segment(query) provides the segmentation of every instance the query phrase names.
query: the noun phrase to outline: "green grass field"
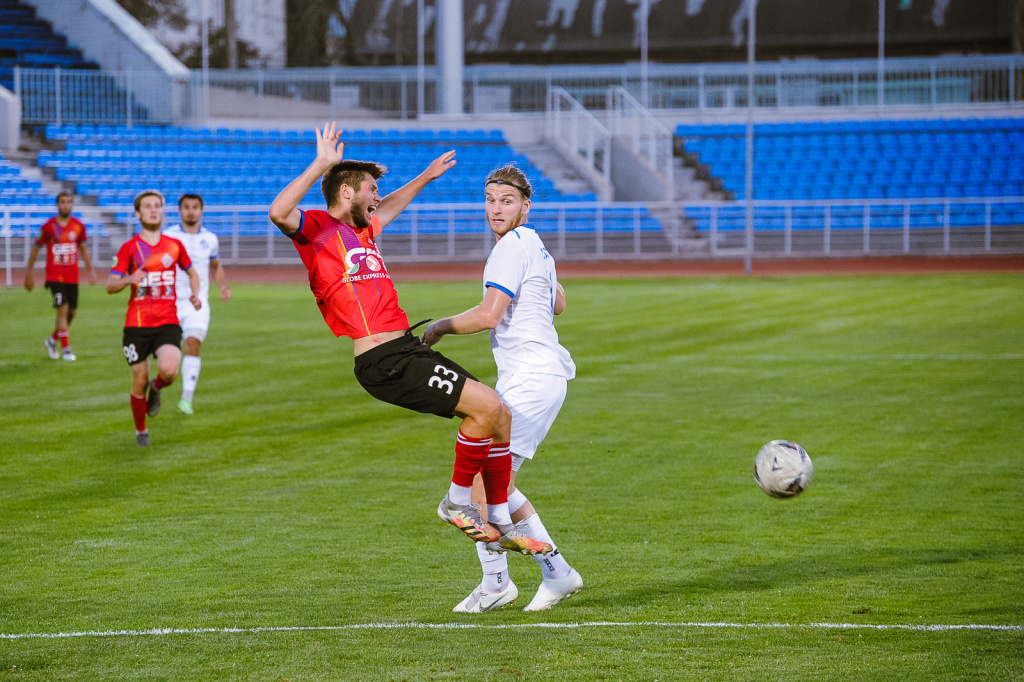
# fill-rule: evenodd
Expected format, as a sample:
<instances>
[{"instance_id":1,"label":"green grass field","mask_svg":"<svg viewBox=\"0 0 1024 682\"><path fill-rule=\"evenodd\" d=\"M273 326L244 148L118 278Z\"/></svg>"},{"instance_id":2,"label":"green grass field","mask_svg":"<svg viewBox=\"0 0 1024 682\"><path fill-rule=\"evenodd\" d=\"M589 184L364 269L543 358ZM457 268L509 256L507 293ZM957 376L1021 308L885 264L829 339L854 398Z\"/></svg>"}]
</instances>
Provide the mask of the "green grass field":
<instances>
[{"instance_id":1,"label":"green grass field","mask_svg":"<svg viewBox=\"0 0 1024 682\"><path fill-rule=\"evenodd\" d=\"M1024 679L1024 277L1019 274L569 281L559 329L579 368L558 422L518 481L587 585L579 595L546 613L523 613L539 581L539 569L526 557L509 558L519 606L474 617L449 612L480 580L472 545L433 512L449 483L457 424L379 404L363 393L352 377L351 342L332 338L303 285L236 285L231 303L216 301L193 418L175 412L180 386L166 389L162 414L150 422L153 448L135 447L128 401L129 374L119 347L126 297L83 286L80 317L70 332L78 363L48 360L42 342L53 326L46 292L0 291L0 679L265 680L595 680ZM772 500L756 488L750 468L759 446L776 437L798 441L815 460L815 482L795 500ZM479 301L479 283L401 283L402 303L413 321L461 311ZM446 338L438 348L492 383L495 374L486 336ZM920 629L980 625L1011 629Z\"/></svg>"}]
</instances>

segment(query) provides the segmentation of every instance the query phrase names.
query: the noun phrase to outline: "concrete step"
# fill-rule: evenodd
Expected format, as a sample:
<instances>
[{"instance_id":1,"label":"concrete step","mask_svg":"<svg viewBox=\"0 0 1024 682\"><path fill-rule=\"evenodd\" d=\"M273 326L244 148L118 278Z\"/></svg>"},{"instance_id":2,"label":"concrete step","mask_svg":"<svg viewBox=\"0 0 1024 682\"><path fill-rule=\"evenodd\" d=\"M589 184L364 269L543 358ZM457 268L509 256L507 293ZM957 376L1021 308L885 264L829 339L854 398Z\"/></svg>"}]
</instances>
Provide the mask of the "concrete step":
<instances>
[{"instance_id":1,"label":"concrete step","mask_svg":"<svg viewBox=\"0 0 1024 682\"><path fill-rule=\"evenodd\" d=\"M557 151L543 143L515 145L514 150L518 153L525 155L533 165L540 169L547 177L551 178L559 192L563 194L580 194L597 191L587 178L578 173L571 165L565 162Z\"/></svg>"}]
</instances>

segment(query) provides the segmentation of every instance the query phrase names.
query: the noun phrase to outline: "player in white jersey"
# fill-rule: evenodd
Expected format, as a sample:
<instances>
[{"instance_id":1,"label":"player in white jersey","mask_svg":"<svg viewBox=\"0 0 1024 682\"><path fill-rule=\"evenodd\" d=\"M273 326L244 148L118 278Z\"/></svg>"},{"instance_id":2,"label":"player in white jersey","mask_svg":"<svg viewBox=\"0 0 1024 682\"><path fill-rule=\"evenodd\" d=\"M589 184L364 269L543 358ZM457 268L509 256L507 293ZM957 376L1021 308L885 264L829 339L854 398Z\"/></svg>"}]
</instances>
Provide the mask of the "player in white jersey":
<instances>
[{"instance_id":1,"label":"player in white jersey","mask_svg":"<svg viewBox=\"0 0 1024 682\"><path fill-rule=\"evenodd\" d=\"M177 312L184 339L184 350L180 371L183 381L183 392L177 408L183 413L190 415L194 413L192 402L201 367L200 349L209 330L210 320L209 291L211 273L219 289L222 300L227 303L231 295L223 267L219 259L219 241L216 234L201 225L205 205L201 196L196 194L183 194L178 201L181 224L167 228L164 233L182 242L200 279L199 297L203 306L197 311L188 300L188 288L182 285L188 276L179 268L177 274Z\"/></svg>"},{"instance_id":2,"label":"player in white jersey","mask_svg":"<svg viewBox=\"0 0 1024 682\"><path fill-rule=\"evenodd\" d=\"M513 457L512 474L509 490L509 510L515 525L532 537L550 543L554 549L549 554L534 557L542 571L542 584L525 611L545 610L579 591L584 585L579 573L566 562L528 499L516 487L517 472L525 461L532 458L550 429L566 397L567 381L575 377L575 366L567 350L560 345L553 318L565 309L564 290L557 281L555 264L538 234L526 224L532 191L530 183L520 169L512 164L493 170L485 180L486 216L497 241L485 265L483 302L460 314L431 323L423 334L423 341L431 346L447 334L471 334L490 329L491 344L498 371L497 393L512 410L511 452ZM507 554L492 551L483 542L476 545L483 572L483 582L453 610L457 612L480 613L512 604L519 594L508 573ZM474 502L483 500L482 484L474 487Z\"/></svg>"}]
</instances>

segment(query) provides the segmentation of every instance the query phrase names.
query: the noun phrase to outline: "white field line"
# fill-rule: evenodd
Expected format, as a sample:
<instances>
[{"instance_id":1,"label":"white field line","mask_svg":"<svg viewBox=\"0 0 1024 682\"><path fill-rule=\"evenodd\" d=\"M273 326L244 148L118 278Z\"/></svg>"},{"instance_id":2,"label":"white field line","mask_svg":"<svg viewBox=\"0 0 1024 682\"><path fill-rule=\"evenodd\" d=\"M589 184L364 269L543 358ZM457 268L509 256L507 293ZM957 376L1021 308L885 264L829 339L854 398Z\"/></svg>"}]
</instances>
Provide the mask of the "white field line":
<instances>
[{"instance_id":1,"label":"white field line","mask_svg":"<svg viewBox=\"0 0 1024 682\"><path fill-rule=\"evenodd\" d=\"M866 624L844 623L808 623L804 624L774 623L682 622L658 622L654 621L622 622L598 622L566 623L482 624L450 623L372 623L331 626L294 626L239 628L156 628L145 630L116 630L49 633L28 633L0 634L0 640L31 639L54 639L80 637L122 637L211 634L335 631L423 629L450 630L478 629L483 630L549 629L563 629L609 627L643 627L709 629L816 629L934 631L942 632L970 630L1022 632L1024 625L964 624Z\"/></svg>"}]
</instances>

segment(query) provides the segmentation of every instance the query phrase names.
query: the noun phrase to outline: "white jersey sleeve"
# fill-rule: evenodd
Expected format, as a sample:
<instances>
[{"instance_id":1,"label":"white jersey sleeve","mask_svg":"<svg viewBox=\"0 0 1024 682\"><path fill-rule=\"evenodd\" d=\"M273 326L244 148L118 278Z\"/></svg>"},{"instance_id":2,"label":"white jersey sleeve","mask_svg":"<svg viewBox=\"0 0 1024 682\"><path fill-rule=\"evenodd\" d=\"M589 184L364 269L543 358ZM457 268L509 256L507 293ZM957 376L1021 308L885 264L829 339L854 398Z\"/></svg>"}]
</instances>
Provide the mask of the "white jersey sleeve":
<instances>
[{"instance_id":1,"label":"white jersey sleeve","mask_svg":"<svg viewBox=\"0 0 1024 682\"><path fill-rule=\"evenodd\" d=\"M491 333L492 349L500 376L510 373L525 372L556 375L571 379L575 377L575 366L568 351L560 345L554 323L554 308L557 279L554 262L537 233L524 224L504 235L494 247L485 266L483 279L485 294L488 286L502 291L512 298L499 325Z\"/></svg>"}]
</instances>

